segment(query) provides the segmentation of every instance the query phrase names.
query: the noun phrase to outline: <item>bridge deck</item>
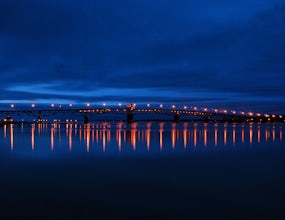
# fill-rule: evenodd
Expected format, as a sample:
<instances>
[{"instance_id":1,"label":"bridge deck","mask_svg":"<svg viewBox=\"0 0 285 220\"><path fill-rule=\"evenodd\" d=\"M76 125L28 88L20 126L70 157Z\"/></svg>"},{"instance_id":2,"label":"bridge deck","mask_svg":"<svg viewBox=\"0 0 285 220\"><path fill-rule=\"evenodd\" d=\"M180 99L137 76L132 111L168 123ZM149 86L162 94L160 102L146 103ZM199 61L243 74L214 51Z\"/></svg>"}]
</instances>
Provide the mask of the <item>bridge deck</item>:
<instances>
[{"instance_id":1,"label":"bridge deck","mask_svg":"<svg viewBox=\"0 0 285 220\"><path fill-rule=\"evenodd\" d=\"M206 111L196 111L181 109L173 109L151 108L138 108L133 111L129 111L128 109L122 107L120 108L108 108L71 108L63 109L65 108L59 109L20 109L0 110L0 117L4 118L8 116L12 117L15 116L31 116L42 117L56 115L83 115L102 114L106 113L115 114L119 113L120 114L158 114L176 116L184 116L191 116L204 117L205 119L220 118L224 120L232 120L241 121L246 120L259 121L257 120L264 121L280 121L284 122L285 116L281 115L275 116L277 115L249 115L241 114L225 113Z\"/></svg>"}]
</instances>

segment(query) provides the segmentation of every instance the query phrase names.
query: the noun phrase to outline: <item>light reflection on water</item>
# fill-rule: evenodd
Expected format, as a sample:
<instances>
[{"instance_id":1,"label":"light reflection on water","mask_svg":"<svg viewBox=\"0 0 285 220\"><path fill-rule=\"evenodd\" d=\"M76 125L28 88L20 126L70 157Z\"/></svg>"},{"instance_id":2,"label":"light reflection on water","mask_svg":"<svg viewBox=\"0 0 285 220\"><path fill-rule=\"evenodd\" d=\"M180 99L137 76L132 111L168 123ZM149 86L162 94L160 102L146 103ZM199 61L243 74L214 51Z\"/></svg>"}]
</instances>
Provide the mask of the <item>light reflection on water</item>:
<instances>
[{"instance_id":1,"label":"light reflection on water","mask_svg":"<svg viewBox=\"0 0 285 220\"><path fill-rule=\"evenodd\" d=\"M282 147L283 141L284 124L256 124L202 123L178 123L180 124L160 122L137 123L128 124L120 122L118 123L94 123L85 125L79 124L48 124L14 125L5 125L0 128L1 146L0 152L8 149L12 152L33 152L55 152L115 153L134 152L138 153L147 152L182 152L201 151L203 152L221 148L224 150L228 147L241 147L262 146L268 147L278 144Z\"/></svg>"}]
</instances>

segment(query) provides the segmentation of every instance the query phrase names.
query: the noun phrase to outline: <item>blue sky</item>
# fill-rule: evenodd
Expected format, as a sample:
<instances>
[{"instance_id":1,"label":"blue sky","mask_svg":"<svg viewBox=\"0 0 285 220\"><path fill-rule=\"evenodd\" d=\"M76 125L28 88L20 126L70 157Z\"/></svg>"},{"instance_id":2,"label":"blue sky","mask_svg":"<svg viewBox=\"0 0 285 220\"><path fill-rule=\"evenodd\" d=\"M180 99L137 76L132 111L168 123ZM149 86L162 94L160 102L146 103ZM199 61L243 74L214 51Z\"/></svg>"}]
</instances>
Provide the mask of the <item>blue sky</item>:
<instances>
[{"instance_id":1,"label":"blue sky","mask_svg":"<svg viewBox=\"0 0 285 220\"><path fill-rule=\"evenodd\" d=\"M225 106L231 108L245 108L284 113L285 103L285 1L273 0L248 1L244 0L234 1L221 0L217 1L161 0L71 0L67 1L49 0L42 1L34 0L0 0L0 71L2 79L2 85L0 89L0 103L54 103L103 103L131 102L144 103L185 103L191 105Z\"/></svg>"}]
</instances>

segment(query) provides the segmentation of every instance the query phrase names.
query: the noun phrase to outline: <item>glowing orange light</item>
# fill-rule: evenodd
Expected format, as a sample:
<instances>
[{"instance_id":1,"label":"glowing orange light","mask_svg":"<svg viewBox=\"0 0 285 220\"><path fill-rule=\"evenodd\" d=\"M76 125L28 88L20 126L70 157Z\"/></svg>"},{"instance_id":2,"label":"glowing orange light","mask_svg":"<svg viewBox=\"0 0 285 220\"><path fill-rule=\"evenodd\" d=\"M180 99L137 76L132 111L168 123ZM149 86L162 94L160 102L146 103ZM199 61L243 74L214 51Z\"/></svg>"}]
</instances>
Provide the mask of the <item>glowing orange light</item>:
<instances>
[{"instance_id":1,"label":"glowing orange light","mask_svg":"<svg viewBox=\"0 0 285 220\"><path fill-rule=\"evenodd\" d=\"M265 133L266 140L267 142L270 137L270 133L269 130L266 130Z\"/></svg>"},{"instance_id":2,"label":"glowing orange light","mask_svg":"<svg viewBox=\"0 0 285 220\"><path fill-rule=\"evenodd\" d=\"M176 126L177 125L173 124L171 133L172 145L173 150L174 149L176 144Z\"/></svg>"},{"instance_id":3,"label":"glowing orange light","mask_svg":"<svg viewBox=\"0 0 285 220\"><path fill-rule=\"evenodd\" d=\"M254 143L253 142L253 129L251 124L249 133L250 139L250 144Z\"/></svg>"},{"instance_id":4,"label":"glowing orange light","mask_svg":"<svg viewBox=\"0 0 285 220\"><path fill-rule=\"evenodd\" d=\"M197 145L197 124L194 124L193 138L194 146L195 148Z\"/></svg>"},{"instance_id":5,"label":"glowing orange light","mask_svg":"<svg viewBox=\"0 0 285 220\"><path fill-rule=\"evenodd\" d=\"M10 127L10 148L12 152L14 148L14 131L13 126L15 125L11 124Z\"/></svg>"},{"instance_id":6,"label":"glowing orange light","mask_svg":"<svg viewBox=\"0 0 285 220\"><path fill-rule=\"evenodd\" d=\"M160 125L159 135L159 139L160 141L159 140L160 144L160 150L162 150L163 144L163 128L164 124L163 123L160 123L159 127Z\"/></svg>"},{"instance_id":7,"label":"glowing orange light","mask_svg":"<svg viewBox=\"0 0 285 220\"><path fill-rule=\"evenodd\" d=\"M90 125L88 124L86 128L85 126L86 131L85 129L86 135L86 151L89 152L90 150Z\"/></svg>"},{"instance_id":8,"label":"glowing orange light","mask_svg":"<svg viewBox=\"0 0 285 220\"><path fill-rule=\"evenodd\" d=\"M215 146L219 145L218 144L218 129L216 125L215 127L214 134L214 138Z\"/></svg>"},{"instance_id":9,"label":"glowing orange light","mask_svg":"<svg viewBox=\"0 0 285 220\"><path fill-rule=\"evenodd\" d=\"M207 126L205 126L204 129L204 135L203 133L204 139L204 147L208 146L207 145Z\"/></svg>"},{"instance_id":10,"label":"glowing orange light","mask_svg":"<svg viewBox=\"0 0 285 220\"><path fill-rule=\"evenodd\" d=\"M104 129L100 135L101 136L102 134L102 149L104 153L106 149L106 133L105 135L106 130Z\"/></svg>"},{"instance_id":11,"label":"glowing orange light","mask_svg":"<svg viewBox=\"0 0 285 220\"><path fill-rule=\"evenodd\" d=\"M224 145L228 144L227 143L227 127L225 124L224 129Z\"/></svg>"},{"instance_id":12,"label":"glowing orange light","mask_svg":"<svg viewBox=\"0 0 285 220\"><path fill-rule=\"evenodd\" d=\"M187 145L187 124L184 124L183 135L184 148L186 149Z\"/></svg>"},{"instance_id":13,"label":"glowing orange light","mask_svg":"<svg viewBox=\"0 0 285 220\"><path fill-rule=\"evenodd\" d=\"M137 139L137 124L132 124L131 129L131 145L133 146L133 150L136 150L136 145L137 141L136 137Z\"/></svg>"},{"instance_id":14,"label":"glowing orange light","mask_svg":"<svg viewBox=\"0 0 285 220\"><path fill-rule=\"evenodd\" d=\"M31 130L31 143L32 151L34 151L35 141L35 128L33 123Z\"/></svg>"},{"instance_id":15,"label":"glowing orange light","mask_svg":"<svg viewBox=\"0 0 285 220\"><path fill-rule=\"evenodd\" d=\"M150 130L151 125L149 122L147 125L146 135L147 147L148 152L150 150L150 146L151 132L151 128Z\"/></svg>"},{"instance_id":16,"label":"glowing orange light","mask_svg":"<svg viewBox=\"0 0 285 220\"><path fill-rule=\"evenodd\" d=\"M261 139L261 133L260 126L258 126L258 135L257 133L258 137L258 143L260 143Z\"/></svg>"},{"instance_id":17,"label":"glowing orange light","mask_svg":"<svg viewBox=\"0 0 285 220\"><path fill-rule=\"evenodd\" d=\"M69 141L69 151L72 151L72 132L73 134L72 129L72 124L71 124L69 132L69 137L68 135L69 139L68 137Z\"/></svg>"},{"instance_id":18,"label":"glowing orange light","mask_svg":"<svg viewBox=\"0 0 285 220\"><path fill-rule=\"evenodd\" d=\"M243 126L242 129L242 135L241 133L242 137L242 143L244 143L245 139L245 131Z\"/></svg>"},{"instance_id":19,"label":"glowing orange light","mask_svg":"<svg viewBox=\"0 0 285 220\"><path fill-rule=\"evenodd\" d=\"M232 133L232 137L233 143L235 146L236 140L236 129L234 128Z\"/></svg>"},{"instance_id":20,"label":"glowing orange light","mask_svg":"<svg viewBox=\"0 0 285 220\"><path fill-rule=\"evenodd\" d=\"M6 138L7 134L7 126L8 125L4 124L4 138ZM4 119L4 121L5 121L5 120Z\"/></svg>"},{"instance_id":21,"label":"glowing orange light","mask_svg":"<svg viewBox=\"0 0 285 220\"><path fill-rule=\"evenodd\" d=\"M51 127L51 149L53 152L54 148L54 127Z\"/></svg>"}]
</instances>

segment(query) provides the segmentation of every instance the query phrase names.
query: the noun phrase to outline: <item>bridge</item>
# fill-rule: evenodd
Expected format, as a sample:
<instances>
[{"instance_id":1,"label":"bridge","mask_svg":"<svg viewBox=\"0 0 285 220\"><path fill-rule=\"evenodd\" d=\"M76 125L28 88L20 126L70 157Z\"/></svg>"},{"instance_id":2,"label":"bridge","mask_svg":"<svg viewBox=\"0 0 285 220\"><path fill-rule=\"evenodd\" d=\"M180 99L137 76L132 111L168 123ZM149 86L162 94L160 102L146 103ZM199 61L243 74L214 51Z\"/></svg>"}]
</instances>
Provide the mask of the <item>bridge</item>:
<instances>
[{"instance_id":1,"label":"bridge","mask_svg":"<svg viewBox=\"0 0 285 220\"><path fill-rule=\"evenodd\" d=\"M222 112L216 109L209 110L205 108L199 111L196 107L192 110L188 110L185 106L183 108L179 109L174 106L170 108L165 108L161 107L155 108L150 107L142 108L137 108L135 104L129 104L125 107L120 106L118 107L105 107L107 106L93 108L89 107L81 108L63 108L41 109L18 109L0 110L0 115L1 123L17 123L12 119L15 117L32 116L37 118L37 123L43 123L44 117L49 116L55 116L72 115L84 120L84 123L89 123L89 117L93 115L108 114L121 114L125 115L125 120L130 123L134 121L135 115L145 115L147 121L148 115L167 115L171 117L173 122L179 122L181 118L185 116L190 118L183 120L193 121L195 120L208 122L212 121L229 122L285 122L285 115L264 114L256 113L248 112L250 113L232 111L228 112L226 110L222 111Z\"/></svg>"}]
</instances>

